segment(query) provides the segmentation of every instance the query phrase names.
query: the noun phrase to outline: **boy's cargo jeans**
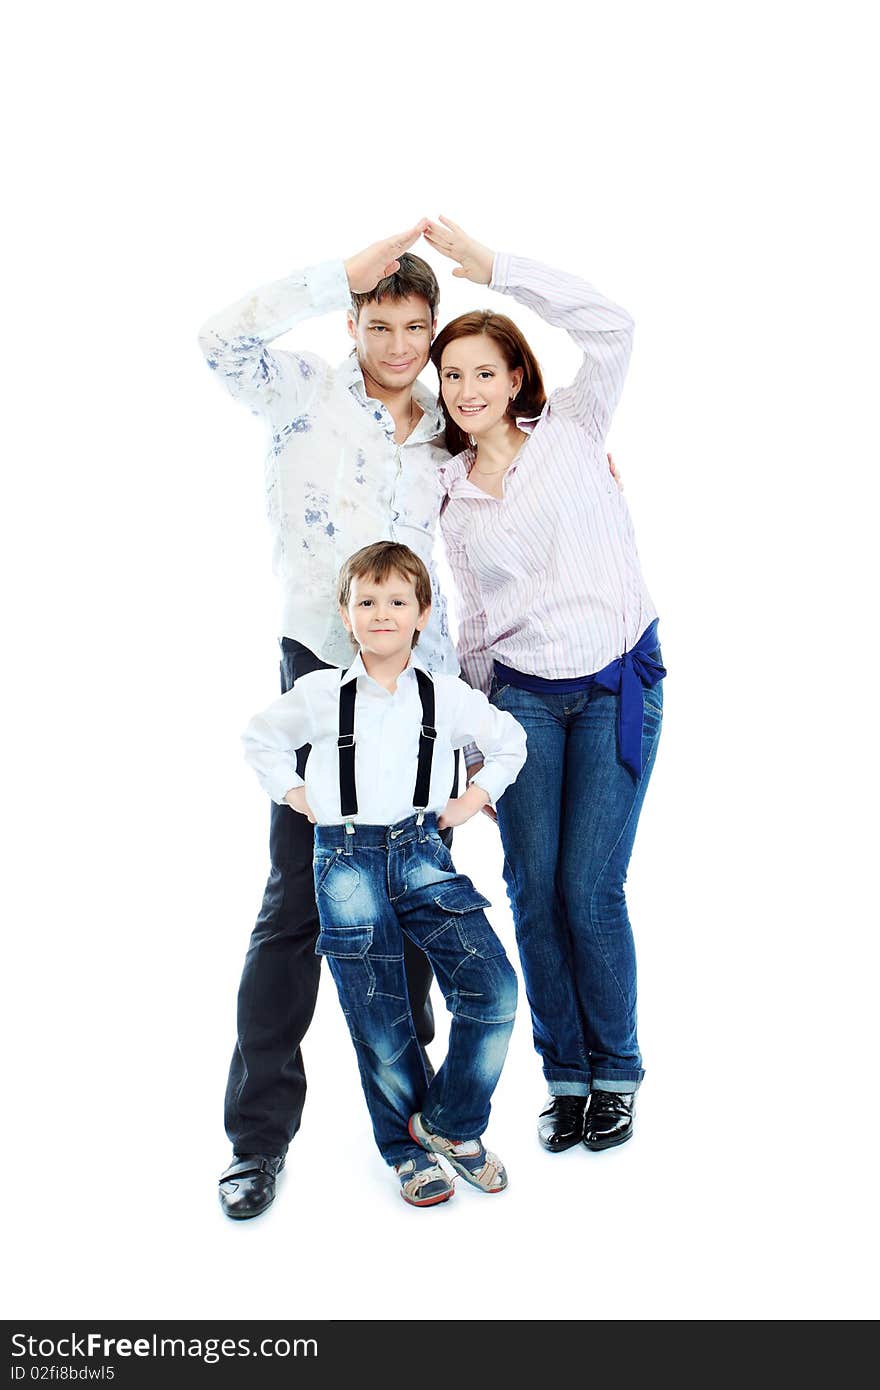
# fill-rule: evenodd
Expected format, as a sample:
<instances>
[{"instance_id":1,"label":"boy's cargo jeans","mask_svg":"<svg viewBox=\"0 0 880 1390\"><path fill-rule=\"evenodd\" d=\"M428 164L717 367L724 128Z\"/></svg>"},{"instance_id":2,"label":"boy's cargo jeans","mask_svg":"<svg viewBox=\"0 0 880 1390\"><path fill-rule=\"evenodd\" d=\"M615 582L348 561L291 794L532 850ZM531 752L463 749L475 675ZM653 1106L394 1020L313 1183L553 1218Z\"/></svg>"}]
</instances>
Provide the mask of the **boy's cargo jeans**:
<instances>
[{"instance_id":1,"label":"boy's cargo jeans","mask_svg":"<svg viewBox=\"0 0 880 1390\"><path fill-rule=\"evenodd\" d=\"M415 815L393 826L327 826L316 826L314 866L316 894L321 928L316 951L328 959L357 1055L362 1084L379 1150L390 1166L422 1151L407 1133L410 1114L420 1109L429 1128L453 1141L480 1138L487 1125L491 1099L505 1059L516 1007L517 977L483 911L489 904L467 877L458 874L437 829L436 815L428 812L419 826ZM447 1057L428 1085L410 1009L404 970L404 934L426 953L452 1016Z\"/></svg>"}]
</instances>

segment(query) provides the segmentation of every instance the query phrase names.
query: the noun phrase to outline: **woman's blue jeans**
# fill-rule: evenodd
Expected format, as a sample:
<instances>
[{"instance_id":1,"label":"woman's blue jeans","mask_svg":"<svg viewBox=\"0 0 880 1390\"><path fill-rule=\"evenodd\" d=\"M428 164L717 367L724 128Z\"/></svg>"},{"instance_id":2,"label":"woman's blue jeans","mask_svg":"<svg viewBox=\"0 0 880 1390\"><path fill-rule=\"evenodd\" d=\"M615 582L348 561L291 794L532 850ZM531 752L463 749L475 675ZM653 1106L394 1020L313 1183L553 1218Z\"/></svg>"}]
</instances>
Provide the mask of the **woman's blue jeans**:
<instances>
[{"instance_id":1,"label":"woman's blue jeans","mask_svg":"<svg viewBox=\"0 0 880 1390\"><path fill-rule=\"evenodd\" d=\"M410 1115L420 1109L430 1130L452 1140L478 1139L486 1129L492 1096L503 1066L515 1015L517 977L483 911L488 904L465 876L459 875L437 830L436 817L429 812L419 826L414 815L392 827L355 825L350 835L343 826L317 826L315 832L314 874L321 931L316 950L327 958L356 1051L364 1093L380 1153L391 1166L422 1152L406 1129ZM404 935L426 953L452 1016L447 1056L429 1085L409 1003L404 965Z\"/></svg>"},{"instance_id":2,"label":"woman's blue jeans","mask_svg":"<svg viewBox=\"0 0 880 1390\"><path fill-rule=\"evenodd\" d=\"M591 1090L636 1091L644 1073L637 1039L635 950L623 888L646 788L652 771L662 720L662 684L644 691L643 772L637 780L619 759L617 745L618 696L597 686L572 694L538 694L493 682L490 700L518 720L528 735L528 755L523 771L498 801L497 814L505 855L504 869L533 1027L534 1041L551 1095L587 1095Z\"/></svg>"}]
</instances>

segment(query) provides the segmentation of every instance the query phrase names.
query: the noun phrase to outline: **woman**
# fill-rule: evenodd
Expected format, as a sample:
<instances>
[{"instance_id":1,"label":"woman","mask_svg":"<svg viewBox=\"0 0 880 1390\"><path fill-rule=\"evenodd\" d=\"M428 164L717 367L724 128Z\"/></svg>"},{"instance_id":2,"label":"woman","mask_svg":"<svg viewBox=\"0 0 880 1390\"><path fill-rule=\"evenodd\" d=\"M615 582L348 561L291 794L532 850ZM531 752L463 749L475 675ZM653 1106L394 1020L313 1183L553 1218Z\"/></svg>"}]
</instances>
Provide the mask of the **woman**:
<instances>
[{"instance_id":1,"label":"woman","mask_svg":"<svg viewBox=\"0 0 880 1390\"><path fill-rule=\"evenodd\" d=\"M538 1123L540 1141L553 1153L580 1142L595 1151L623 1143L632 1136L634 1097L644 1074L636 1033L636 963L623 885L662 723L662 676L655 609L642 578L628 510L606 464L605 439L629 361L633 324L628 315L583 281L532 261L490 252L445 218L428 226L426 240L459 265L454 274L511 295L549 322L566 328L585 356L573 384L546 397L538 364L516 324L490 311L462 315L446 326L432 345L452 461L441 470L448 495L440 523L460 599L459 658L466 678L519 721L529 735L527 765L497 807L507 880L534 1033L550 1095ZM471 776L479 760L475 750L468 761Z\"/></svg>"}]
</instances>

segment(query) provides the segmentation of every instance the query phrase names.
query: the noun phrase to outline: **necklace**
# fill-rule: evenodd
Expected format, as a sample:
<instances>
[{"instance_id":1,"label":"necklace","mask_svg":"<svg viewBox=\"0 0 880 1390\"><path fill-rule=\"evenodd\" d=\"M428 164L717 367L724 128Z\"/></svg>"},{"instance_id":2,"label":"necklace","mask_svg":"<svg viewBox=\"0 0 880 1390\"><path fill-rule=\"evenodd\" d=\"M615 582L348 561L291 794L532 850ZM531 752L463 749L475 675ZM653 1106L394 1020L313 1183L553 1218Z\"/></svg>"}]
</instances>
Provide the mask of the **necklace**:
<instances>
[{"instance_id":1,"label":"necklace","mask_svg":"<svg viewBox=\"0 0 880 1390\"><path fill-rule=\"evenodd\" d=\"M471 471L476 472L482 476L496 476L508 470L514 460L510 460L508 463L504 464L502 468L493 470L485 470L477 467L476 462L473 466Z\"/></svg>"},{"instance_id":2,"label":"necklace","mask_svg":"<svg viewBox=\"0 0 880 1390\"><path fill-rule=\"evenodd\" d=\"M522 443L521 441L519 447L513 457L500 468L491 470L486 470L478 467L476 461L477 456L475 452L473 465L469 471L486 477L497 476L507 471L519 456L522 450ZM468 436L472 448L475 449L475 443L472 436Z\"/></svg>"},{"instance_id":3,"label":"necklace","mask_svg":"<svg viewBox=\"0 0 880 1390\"><path fill-rule=\"evenodd\" d=\"M408 438L414 427L415 405L414 397L411 394L410 402L410 406L407 429L404 438L403 443L407 437Z\"/></svg>"},{"instance_id":4,"label":"necklace","mask_svg":"<svg viewBox=\"0 0 880 1390\"><path fill-rule=\"evenodd\" d=\"M403 443L408 438L414 427L414 423L416 410L416 403L412 392L410 398L410 404L406 432L404 439L396 442ZM373 383L373 378L364 373L365 388ZM396 427L394 432L396 437L399 427ZM373 399L381 400L378 396ZM386 410L389 408L385 405Z\"/></svg>"}]
</instances>

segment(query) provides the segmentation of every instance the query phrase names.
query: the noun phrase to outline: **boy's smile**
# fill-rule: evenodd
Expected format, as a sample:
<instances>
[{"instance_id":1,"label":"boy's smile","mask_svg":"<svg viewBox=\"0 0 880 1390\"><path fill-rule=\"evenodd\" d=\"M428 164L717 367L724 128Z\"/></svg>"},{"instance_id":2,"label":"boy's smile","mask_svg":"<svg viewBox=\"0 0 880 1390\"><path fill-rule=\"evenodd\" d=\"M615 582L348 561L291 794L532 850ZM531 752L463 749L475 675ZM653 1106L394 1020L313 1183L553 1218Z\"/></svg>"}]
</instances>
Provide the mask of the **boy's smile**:
<instances>
[{"instance_id":1,"label":"boy's smile","mask_svg":"<svg viewBox=\"0 0 880 1390\"><path fill-rule=\"evenodd\" d=\"M375 657L384 673L397 665L397 675L408 663L415 633L426 627L431 607L420 610L413 582L402 574L392 571L383 582L369 576L353 578L347 608L340 608L341 619L359 644L366 668L372 675L370 657Z\"/></svg>"}]
</instances>

